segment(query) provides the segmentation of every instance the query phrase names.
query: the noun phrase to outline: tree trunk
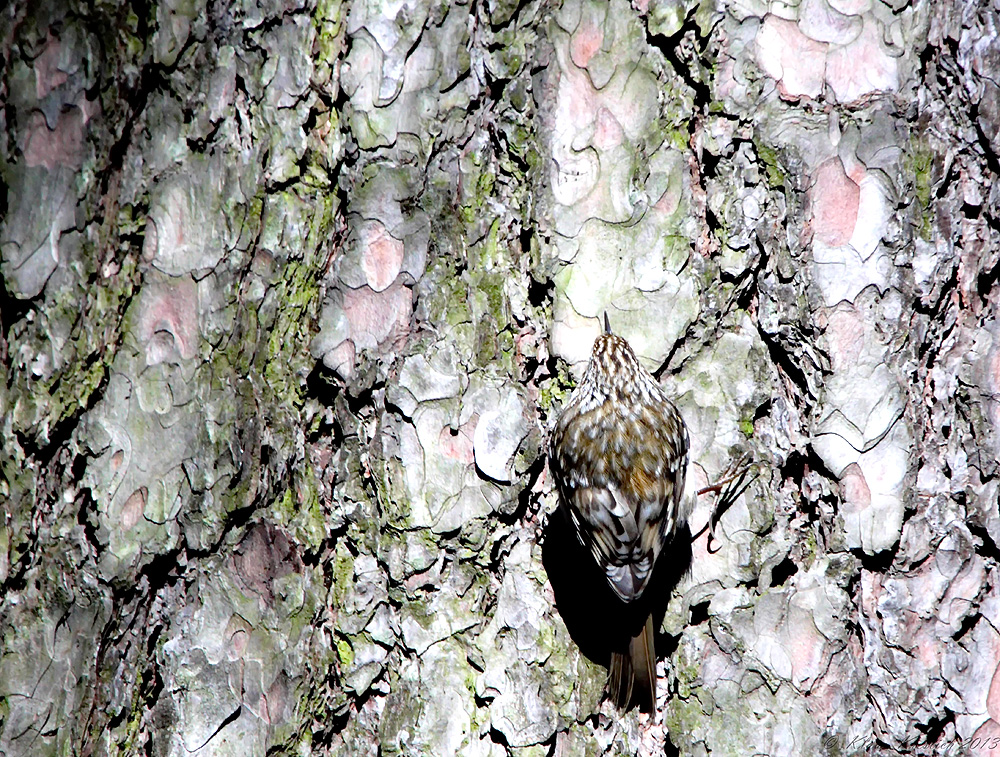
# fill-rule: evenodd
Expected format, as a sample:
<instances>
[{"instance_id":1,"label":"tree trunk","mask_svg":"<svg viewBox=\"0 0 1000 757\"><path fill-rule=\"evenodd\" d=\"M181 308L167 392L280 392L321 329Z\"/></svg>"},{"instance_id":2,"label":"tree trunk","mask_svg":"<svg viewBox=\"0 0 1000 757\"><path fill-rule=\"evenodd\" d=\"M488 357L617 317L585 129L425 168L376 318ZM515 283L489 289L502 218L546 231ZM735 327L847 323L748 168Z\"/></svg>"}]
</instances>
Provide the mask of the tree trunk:
<instances>
[{"instance_id":1,"label":"tree trunk","mask_svg":"<svg viewBox=\"0 0 1000 757\"><path fill-rule=\"evenodd\" d=\"M1000 632L998 472L1000 405L1000 45L996 4L894 0L805 0L798 4L673 0L424 2L161 3L148 5L18 1L2 12L2 127L0 398L0 755L201 754L474 755L1000 753ZM546 466L547 429L581 373L604 312L674 398L691 432L690 525L663 558L657 588L658 712L618 714L604 696L608 631L617 613L601 577L561 520ZM695 493L742 459L752 461L752 484L728 506Z\"/></svg>"}]
</instances>

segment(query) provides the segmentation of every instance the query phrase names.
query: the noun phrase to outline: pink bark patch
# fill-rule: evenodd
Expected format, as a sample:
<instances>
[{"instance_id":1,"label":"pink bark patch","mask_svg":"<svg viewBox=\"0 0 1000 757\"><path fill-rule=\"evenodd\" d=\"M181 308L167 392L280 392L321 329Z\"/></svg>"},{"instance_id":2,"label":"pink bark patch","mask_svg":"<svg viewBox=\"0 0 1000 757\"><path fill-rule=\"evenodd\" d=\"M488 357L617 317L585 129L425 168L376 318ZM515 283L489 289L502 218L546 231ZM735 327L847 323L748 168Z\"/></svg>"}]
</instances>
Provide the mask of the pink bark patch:
<instances>
[{"instance_id":1,"label":"pink bark patch","mask_svg":"<svg viewBox=\"0 0 1000 757\"><path fill-rule=\"evenodd\" d=\"M559 98L566 103L565 109L560 108L559 118L567 123L556 124L556 128L564 130L568 133L574 133L578 130L593 122L596 115L597 92L591 82L586 72L568 68L560 83L560 91Z\"/></svg>"},{"instance_id":2,"label":"pink bark patch","mask_svg":"<svg viewBox=\"0 0 1000 757\"><path fill-rule=\"evenodd\" d=\"M895 91L900 86L897 59L885 52L880 39L880 27L875 21L866 20L862 33L856 40L844 46L832 50L827 60L826 78L838 101L843 103L851 102L871 93L881 91Z\"/></svg>"},{"instance_id":3,"label":"pink bark patch","mask_svg":"<svg viewBox=\"0 0 1000 757\"><path fill-rule=\"evenodd\" d=\"M78 168L82 162L84 134L84 113L79 109L75 108L59 114L55 129L50 130L43 115L37 112L33 113L30 119L23 148L26 165L30 167L43 166L50 170L63 166Z\"/></svg>"},{"instance_id":4,"label":"pink bark patch","mask_svg":"<svg viewBox=\"0 0 1000 757\"><path fill-rule=\"evenodd\" d=\"M971 738L962 742L968 749L967 753L982 757L1000 757L1000 725L996 720L990 719L981 725L976 731Z\"/></svg>"},{"instance_id":5,"label":"pink bark patch","mask_svg":"<svg viewBox=\"0 0 1000 757\"><path fill-rule=\"evenodd\" d=\"M324 362L342 377L346 379L352 375L356 356L354 343L349 339L343 342L335 348L324 358Z\"/></svg>"},{"instance_id":6,"label":"pink bark patch","mask_svg":"<svg viewBox=\"0 0 1000 757\"><path fill-rule=\"evenodd\" d=\"M394 343L405 337L409 331L409 322L412 311L412 292L398 281L380 293L366 286L345 292L343 305L348 324L350 337L356 347L372 349L389 340Z\"/></svg>"},{"instance_id":7,"label":"pink bark patch","mask_svg":"<svg viewBox=\"0 0 1000 757\"><path fill-rule=\"evenodd\" d=\"M624 133L621 125L611 112L606 107L602 107L598 110L596 122L596 128L592 143L595 147L602 149L609 149L619 145L623 142Z\"/></svg>"},{"instance_id":8,"label":"pink bark patch","mask_svg":"<svg viewBox=\"0 0 1000 757\"><path fill-rule=\"evenodd\" d=\"M147 365L155 365L177 356L184 360L195 356L198 330L197 291L195 282L189 277L180 277L167 283L155 283L147 285L143 292L143 302L138 319L138 333L140 342L146 345Z\"/></svg>"},{"instance_id":9,"label":"pink bark patch","mask_svg":"<svg viewBox=\"0 0 1000 757\"><path fill-rule=\"evenodd\" d=\"M129 496L122 508L121 515L121 526L124 531L129 531L137 524L143 515L147 500L148 491L146 487L140 487Z\"/></svg>"},{"instance_id":10,"label":"pink bark patch","mask_svg":"<svg viewBox=\"0 0 1000 757\"><path fill-rule=\"evenodd\" d=\"M940 662L942 647L940 640L934 633L927 628L923 620L913 613L907 611L905 615L906 621L906 637L910 638L911 652L923 665L926 670L936 670Z\"/></svg>"},{"instance_id":11,"label":"pink bark patch","mask_svg":"<svg viewBox=\"0 0 1000 757\"><path fill-rule=\"evenodd\" d=\"M228 656L230 660L234 660L241 659L246 652L249 641L249 634L245 628L238 628L232 632L229 638L229 651Z\"/></svg>"},{"instance_id":12,"label":"pink bark patch","mask_svg":"<svg viewBox=\"0 0 1000 757\"><path fill-rule=\"evenodd\" d=\"M839 12L848 15L857 15L863 13L871 8L872 0L828 0L829 6Z\"/></svg>"},{"instance_id":13,"label":"pink bark patch","mask_svg":"<svg viewBox=\"0 0 1000 757\"><path fill-rule=\"evenodd\" d=\"M860 32L862 24L860 19L843 14L830 7L829 3L824 0L803 0L800 8L798 20L801 31L812 39L823 42L842 45L852 42Z\"/></svg>"},{"instance_id":14,"label":"pink bark patch","mask_svg":"<svg viewBox=\"0 0 1000 757\"><path fill-rule=\"evenodd\" d=\"M826 332L827 341L830 349L832 367L834 371L850 368L857 363L864 345L864 324L856 309L852 306L843 304L838 306L829 314Z\"/></svg>"},{"instance_id":15,"label":"pink bark patch","mask_svg":"<svg viewBox=\"0 0 1000 757\"><path fill-rule=\"evenodd\" d=\"M990 391L989 393L991 398L987 402L987 411L995 427L1000 427L1000 403L995 399L1000 393L1000 348L994 347L991 352L987 366L986 384ZM998 336L994 336L995 341Z\"/></svg>"},{"instance_id":16,"label":"pink bark patch","mask_svg":"<svg viewBox=\"0 0 1000 757\"><path fill-rule=\"evenodd\" d=\"M996 394L1000 393L1000 349L994 347L989 363L989 373L988 371L989 386L992 394Z\"/></svg>"},{"instance_id":17,"label":"pink bark patch","mask_svg":"<svg viewBox=\"0 0 1000 757\"><path fill-rule=\"evenodd\" d=\"M851 239L857 222L860 196L860 187L846 175L843 165L839 158L832 158L824 163L816 170L809 196L812 212L811 225L815 238L825 244L832 246L844 245Z\"/></svg>"},{"instance_id":18,"label":"pink bark patch","mask_svg":"<svg viewBox=\"0 0 1000 757\"><path fill-rule=\"evenodd\" d=\"M593 55L600 49L603 42L603 29L594 23L593 20L588 19L581 22L570 42L570 50L571 58L576 65L582 68L586 67Z\"/></svg>"},{"instance_id":19,"label":"pink bark patch","mask_svg":"<svg viewBox=\"0 0 1000 757\"><path fill-rule=\"evenodd\" d=\"M858 513L871 505L871 492L860 466L856 463L851 463L844 469L840 481L845 502L845 513Z\"/></svg>"},{"instance_id":20,"label":"pink bark patch","mask_svg":"<svg viewBox=\"0 0 1000 757\"><path fill-rule=\"evenodd\" d=\"M278 675L265 694L262 694L259 715L265 723L282 723L287 716L289 704L291 699L287 680L284 676Z\"/></svg>"},{"instance_id":21,"label":"pink bark patch","mask_svg":"<svg viewBox=\"0 0 1000 757\"><path fill-rule=\"evenodd\" d=\"M33 67L36 79L36 98L40 100L67 81L68 77L67 73L59 69L58 65L60 60L61 44L59 40L50 36L43 51L34 62Z\"/></svg>"},{"instance_id":22,"label":"pink bark patch","mask_svg":"<svg viewBox=\"0 0 1000 757\"><path fill-rule=\"evenodd\" d=\"M439 447L444 457L457 460L470 465L474 463L474 451L473 440L474 430L478 422L479 414L474 414L469 420L458 428L457 433L453 433L450 428L443 428L439 436Z\"/></svg>"},{"instance_id":23,"label":"pink bark patch","mask_svg":"<svg viewBox=\"0 0 1000 757\"><path fill-rule=\"evenodd\" d=\"M364 246L362 265L369 287L376 292L384 291L396 278L400 271L404 255L404 242L392 237L382 223L375 221L368 225L362 232L362 242Z\"/></svg>"},{"instance_id":24,"label":"pink bark patch","mask_svg":"<svg viewBox=\"0 0 1000 757\"><path fill-rule=\"evenodd\" d=\"M866 615L870 617L875 617L878 610L878 602L883 590L882 583L883 574L862 570L861 577L861 586L862 606Z\"/></svg>"},{"instance_id":25,"label":"pink bark patch","mask_svg":"<svg viewBox=\"0 0 1000 757\"><path fill-rule=\"evenodd\" d=\"M759 29L755 42L757 64L766 74L779 82L783 94L789 97L807 96L815 98L821 93L826 66L827 44L815 41L804 35L795 23L769 14Z\"/></svg>"},{"instance_id":26,"label":"pink bark patch","mask_svg":"<svg viewBox=\"0 0 1000 757\"><path fill-rule=\"evenodd\" d=\"M270 602L274 600L273 585L274 580L302 570L302 563L293 544L283 532L272 526L261 524L253 528L243 539L232 558L233 573L241 584L257 593Z\"/></svg>"},{"instance_id":27,"label":"pink bark patch","mask_svg":"<svg viewBox=\"0 0 1000 757\"><path fill-rule=\"evenodd\" d=\"M792 681L800 690L808 690L823 670L825 660L826 640L815 627L811 613L801 608L792 606L789 611L787 630L788 651L792 669Z\"/></svg>"},{"instance_id":28,"label":"pink bark patch","mask_svg":"<svg viewBox=\"0 0 1000 757\"><path fill-rule=\"evenodd\" d=\"M655 210L668 216L673 215L679 207L681 196L681 186L670 185L663 193L653 206Z\"/></svg>"},{"instance_id":29,"label":"pink bark patch","mask_svg":"<svg viewBox=\"0 0 1000 757\"><path fill-rule=\"evenodd\" d=\"M993 675L987 697L987 711L991 718L996 721L1000 721L1000 667L997 667Z\"/></svg>"},{"instance_id":30,"label":"pink bark patch","mask_svg":"<svg viewBox=\"0 0 1000 757\"><path fill-rule=\"evenodd\" d=\"M738 85L735 76L735 64L732 58L727 57L720 65L718 69L717 82L717 87L720 99L724 99L730 97L737 91Z\"/></svg>"}]
</instances>

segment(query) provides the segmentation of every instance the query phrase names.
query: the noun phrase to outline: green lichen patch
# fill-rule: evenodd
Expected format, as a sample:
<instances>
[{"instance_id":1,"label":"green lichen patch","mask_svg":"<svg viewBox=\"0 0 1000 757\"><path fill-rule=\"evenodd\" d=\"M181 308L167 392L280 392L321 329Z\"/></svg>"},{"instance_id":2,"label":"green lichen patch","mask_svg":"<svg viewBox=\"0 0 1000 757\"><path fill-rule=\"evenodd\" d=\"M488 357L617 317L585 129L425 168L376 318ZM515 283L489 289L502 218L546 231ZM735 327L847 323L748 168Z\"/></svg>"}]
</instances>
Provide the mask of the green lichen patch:
<instances>
[{"instance_id":1,"label":"green lichen patch","mask_svg":"<svg viewBox=\"0 0 1000 757\"><path fill-rule=\"evenodd\" d=\"M920 219L918 232L921 238L928 242L932 238L933 226L933 216L931 207L932 175L934 154L928 145L914 136L910 142L910 149L905 153L904 162L904 168L910 176L917 205L917 210Z\"/></svg>"}]
</instances>

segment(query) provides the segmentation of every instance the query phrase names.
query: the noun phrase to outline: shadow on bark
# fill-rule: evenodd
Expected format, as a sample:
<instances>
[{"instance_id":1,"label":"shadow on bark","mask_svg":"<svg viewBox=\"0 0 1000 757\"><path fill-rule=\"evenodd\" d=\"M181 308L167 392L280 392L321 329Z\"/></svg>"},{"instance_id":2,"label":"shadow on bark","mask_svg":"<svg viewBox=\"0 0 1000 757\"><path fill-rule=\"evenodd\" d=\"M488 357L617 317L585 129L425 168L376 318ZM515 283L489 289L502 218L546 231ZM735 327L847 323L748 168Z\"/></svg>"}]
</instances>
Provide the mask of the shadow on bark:
<instances>
[{"instance_id":1,"label":"shadow on bark","mask_svg":"<svg viewBox=\"0 0 1000 757\"><path fill-rule=\"evenodd\" d=\"M653 614L654 628L659 629L671 593L690 565L692 556L690 532L686 526L679 530L672 541L666 545L660 555L646 590L638 601L625 604L614 594L590 553L577 540L572 524L561 509L550 517L544 531L542 561L554 593L556 608L566 625L572 639L588 659L605 667L609 666L612 651L627 650L630 638L639 632L649 612ZM656 632L656 652L658 660L677 645L674 641Z\"/></svg>"}]
</instances>

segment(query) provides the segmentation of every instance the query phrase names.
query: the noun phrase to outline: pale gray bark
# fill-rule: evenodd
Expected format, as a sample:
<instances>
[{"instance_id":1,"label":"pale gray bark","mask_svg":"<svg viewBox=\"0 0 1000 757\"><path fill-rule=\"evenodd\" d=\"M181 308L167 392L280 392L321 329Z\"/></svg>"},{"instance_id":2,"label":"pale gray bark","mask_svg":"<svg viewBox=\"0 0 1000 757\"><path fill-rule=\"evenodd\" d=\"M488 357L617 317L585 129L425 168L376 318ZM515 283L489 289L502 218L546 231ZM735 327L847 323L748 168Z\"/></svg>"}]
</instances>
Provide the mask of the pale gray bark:
<instances>
[{"instance_id":1,"label":"pale gray bark","mask_svg":"<svg viewBox=\"0 0 1000 757\"><path fill-rule=\"evenodd\" d=\"M1000 221L1000 16L995 3L805 0L799 3L646 1L213 3L165 1L143 8L50 1L2 11L2 142L0 396L0 754L417 754L441 755L989 753L1000 732L1000 517L997 488L1000 406ZM707 535L712 497L693 501L691 570L662 595L658 715L617 714L604 698L597 591L587 561L559 529L543 454L548 424L580 373L604 311L673 395L692 433L692 490L749 454L758 478Z\"/></svg>"}]
</instances>

